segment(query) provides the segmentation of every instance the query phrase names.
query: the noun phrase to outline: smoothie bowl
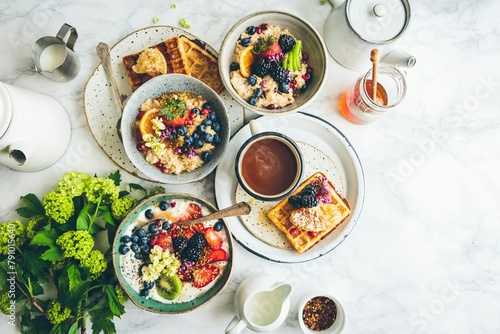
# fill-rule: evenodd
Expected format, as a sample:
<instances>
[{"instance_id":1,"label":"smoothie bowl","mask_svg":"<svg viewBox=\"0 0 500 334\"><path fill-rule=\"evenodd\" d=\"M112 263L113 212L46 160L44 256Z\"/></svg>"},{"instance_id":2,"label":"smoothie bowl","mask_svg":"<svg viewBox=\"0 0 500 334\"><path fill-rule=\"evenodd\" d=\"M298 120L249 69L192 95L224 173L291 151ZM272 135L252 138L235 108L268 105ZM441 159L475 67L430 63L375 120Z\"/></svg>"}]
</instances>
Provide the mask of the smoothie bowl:
<instances>
[{"instance_id":1,"label":"smoothie bowl","mask_svg":"<svg viewBox=\"0 0 500 334\"><path fill-rule=\"evenodd\" d=\"M301 110L318 95L326 79L327 65L325 45L316 29L303 19L288 13L276 11L264 11L251 14L237 22L227 34L222 44L219 60L219 72L226 88L235 99L245 107L259 114L279 114Z\"/></svg>"}]
</instances>

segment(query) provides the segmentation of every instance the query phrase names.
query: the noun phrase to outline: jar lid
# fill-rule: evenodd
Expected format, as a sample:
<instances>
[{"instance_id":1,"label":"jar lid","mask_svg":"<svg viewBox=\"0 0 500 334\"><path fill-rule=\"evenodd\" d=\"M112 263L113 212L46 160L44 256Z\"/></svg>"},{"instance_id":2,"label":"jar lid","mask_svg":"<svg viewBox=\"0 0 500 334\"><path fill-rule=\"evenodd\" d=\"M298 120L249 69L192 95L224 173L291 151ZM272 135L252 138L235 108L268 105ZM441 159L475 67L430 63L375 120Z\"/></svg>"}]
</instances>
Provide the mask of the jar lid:
<instances>
[{"instance_id":1,"label":"jar lid","mask_svg":"<svg viewBox=\"0 0 500 334\"><path fill-rule=\"evenodd\" d=\"M369 42L376 43L387 43L399 36L406 28L409 22L410 16L410 8L408 0L351 0L347 2L346 12L348 20L353 30L363 39Z\"/></svg>"},{"instance_id":2,"label":"jar lid","mask_svg":"<svg viewBox=\"0 0 500 334\"><path fill-rule=\"evenodd\" d=\"M12 106L10 97L4 83L0 82L0 139L4 135L9 126L12 116Z\"/></svg>"}]
</instances>

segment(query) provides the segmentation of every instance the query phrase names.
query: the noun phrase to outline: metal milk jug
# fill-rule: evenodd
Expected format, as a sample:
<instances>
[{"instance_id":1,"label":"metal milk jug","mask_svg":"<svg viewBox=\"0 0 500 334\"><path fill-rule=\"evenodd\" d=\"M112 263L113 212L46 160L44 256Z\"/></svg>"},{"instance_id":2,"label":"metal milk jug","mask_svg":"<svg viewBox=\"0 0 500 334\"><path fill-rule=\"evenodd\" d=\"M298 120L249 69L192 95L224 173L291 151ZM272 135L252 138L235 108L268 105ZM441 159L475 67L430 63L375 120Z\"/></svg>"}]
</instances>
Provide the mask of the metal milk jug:
<instances>
[{"instance_id":1,"label":"metal milk jug","mask_svg":"<svg viewBox=\"0 0 500 334\"><path fill-rule=\"evenodd\" d=\"M370 51L375 48L379 49L382 58L380 62L408 67L415 66L416 58L396 46L409 25L411 14L409 0L329 0L334 7L326 21L324 29L324 38L328 51L338 63L347 68L359 71L366 71L370 66Z\"/></svg>"},{"instance_id":2,"label":"metal milk jug","mask_svg":"<svg viewBox=\"0 0 500 334\"><path fill-rule=\"evenodd\" d=\"M71 135L71 125L69 117L61 104L51 97L40 93L13 86L0 82L0 164L18 171L31 172L42 170L54 164L64 153L68 147Z\"/></svg>"}]
</instances>

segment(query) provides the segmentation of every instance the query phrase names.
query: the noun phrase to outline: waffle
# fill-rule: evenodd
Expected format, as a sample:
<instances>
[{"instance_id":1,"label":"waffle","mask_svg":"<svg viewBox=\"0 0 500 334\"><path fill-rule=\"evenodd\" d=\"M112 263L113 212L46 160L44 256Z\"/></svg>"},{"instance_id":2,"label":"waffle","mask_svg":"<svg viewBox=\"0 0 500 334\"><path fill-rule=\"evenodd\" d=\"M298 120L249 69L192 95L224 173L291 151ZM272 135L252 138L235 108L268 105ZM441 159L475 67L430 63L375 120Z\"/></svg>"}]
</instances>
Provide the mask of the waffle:
<instances>
[{"instance_id":1,"label":"waffle","mask_svg":"<svg viewBox=\"0 0 500 334\"><path fill-rule=\"evenodd\" d=\"M204 82L219 94L224 88L218 72L217 59L185 36L176 36L150 47L159 50L163 55L167 63L167 73L177 73L190 75ZM141 74L134 71L133 66L137 64L137 60L142 52L142 51L135 54L128 55L123 57L123 61L132 91L134 91L147 81L154 77L146 73Z\"/></svg>"},{"instance_id":2,"label":"waffle","mask_svg":"<svg viewBox=\"0 0 500 334\"><path fill-rule=\"evenodd\" d=\"M184 36L180 36L180 41L181 41L187 62L187 67L190 72L190 75L200 80L209 86L219 94L224 88L219 73L217 59L193 41Z\"/></svg>"},{"instance_id":3,"label":"waffle","mask_svg":"<svg viewBox=\"0 0 500 334\"><path fill-rule=\"evenodd\" d=\"M274 225L283 232L294 249L299 253L303 253L311 248L343 222L350 214L351 210L346 199L337 193L331 181L326 179L326 176L320 172L316 172L299 186L292 195L297 195L309 184L317 178L321 177L325 179L331 189L330 194L331 204L327 204L319 203L319 209L315 208L308 210L297 209L288 203L288 197L281 201L266 214ZM302 220L310 218L311 220L309 225L317 225L312 222L318 218L325 227L323 230L305 229L307 224L302 224L303 228L299 228L297 222L295 225L289 220L293 213L301 217L295 219ZM325 219L330 223L324 224Z\"/></svg>"}]
</instances>

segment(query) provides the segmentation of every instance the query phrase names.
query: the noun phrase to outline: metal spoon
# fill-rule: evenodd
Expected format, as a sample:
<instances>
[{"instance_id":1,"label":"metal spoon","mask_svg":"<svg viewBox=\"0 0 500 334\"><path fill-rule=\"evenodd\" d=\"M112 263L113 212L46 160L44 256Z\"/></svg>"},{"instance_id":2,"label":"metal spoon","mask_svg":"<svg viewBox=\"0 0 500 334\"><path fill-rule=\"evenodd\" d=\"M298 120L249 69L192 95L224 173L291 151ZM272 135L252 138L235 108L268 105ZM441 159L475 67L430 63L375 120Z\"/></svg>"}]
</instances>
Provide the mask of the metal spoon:
<instances>
[{"instance_id":1,"label":"metal spoon","mask_svg":"<svg viewBox=\"0 0 500 334\"><path fill-rule=\"evenodd\" d=\"M123 105L120 93L119 93L115 79L113 75L111 64L110 50L108 45L104 42L100 42L96 47L97 53L102 63L104 70L108 76L110 80L115 94L120 107L120 117L117 123L117 132L120 139L122 139L121 132L121 121L123 109Z\"/></svg>"}]
</instances>

